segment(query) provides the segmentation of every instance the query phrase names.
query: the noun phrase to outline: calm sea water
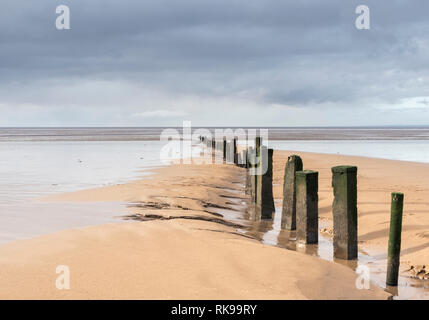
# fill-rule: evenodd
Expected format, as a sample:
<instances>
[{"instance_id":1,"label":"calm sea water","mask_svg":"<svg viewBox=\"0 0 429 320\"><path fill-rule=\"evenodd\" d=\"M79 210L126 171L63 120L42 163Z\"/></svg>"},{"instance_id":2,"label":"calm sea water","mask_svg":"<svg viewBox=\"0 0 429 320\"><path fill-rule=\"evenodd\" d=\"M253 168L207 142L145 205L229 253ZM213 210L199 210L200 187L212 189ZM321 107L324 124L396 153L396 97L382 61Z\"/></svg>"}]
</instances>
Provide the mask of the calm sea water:
<instances>
[{"instance_id":1,"label":"calm sea water","mask_svg":"<svg viewBox=\"0 0 429 320\"><path fill-rule=\"evenodd\" d=\"M150 173L150 169L164 165L159 160L160 149L164 145L159 141L75 141L60 141L55 137L50 141L31 140L27 136L23 139L12 141L0 141L0 243L3 243L67 229L83 227L100 224L121 222L120 216L126 213L126 204L114 202L76 203L44 203L36 200L41 196L51 194L122 183L142 177Z\"/></svg>"},{"instance_id":2,"label":"calm sea water","mask_svg":"<svg viewBox=\"0 0 429 320\"><path fill-rule=\"evenodd\" d=\"M161 165L159 158L159 153L163 144L159 141L55 141L28 141L0 142L0 203L12 203L28 201L37 196L120 183L148 174L148 168Z\"/></svg>"},{"instance_id":3,"label":"calm sea water","mask_svg":"<svg viewBox=\"0 0 429 320\"><path fill-rule=\"evenodd\" d=\"M164 144L158 140L163 128L0 128L0 243L64 229L118 221L116 217L125 212L125 204L117 203L70 204L45 204L34 201L38 197L49 194L71 191L126 182L149 174L151 168L163 165L159 159L160 151ZM279 149L364 156L410 161L429 162L429 127L415 128L269 128L269 146Z\"/></svg>"},{"instance_id":4,"label":"calm sea water","mask_svg":"<svg viewBox=\"0 0 429 320\"><path fill-rule=\"evenodd\" d=\"M161 133L165 128L152 128L0 128L0 141L137 141L158 140ZM269 128L269 139L272 140L378 140L429 140L429 126L423 126L419 127L382 127L378 128L368 127L360 127L342 128L338 127L324 128ZM173 128L182 134L182 127ZM212 132L216 131L215 128L206 128ZM242 129L257 129L252 127ZM194 130L203 128L193 127ZM238 128L229 128L235 130Z\"/></svg>"},{"instance_id":5,"label":"calm sea water","mask_svg":"<svg viewBox=\"0 0 429 320\"><path fill-rule=\"evenodd\" d=\"M283 141L269 141L270 148L281 150L287 150L322 153L350 155L389 159L396 160L420 162L429 162L429 140L336 140L318 140Z\"/></svg>"},{"instance_id":6,"label":"calm sea water","mask_svg":"<svg viewBox=\"0 0 429 320\"><path fill-rule=\"evenodd\" d=\"M158 140L163 128L0 128L0 205L15 205L19 202L27 201L42 195L88 188L124 182L148 174L148 168L162 165L159 156L163 143ZM362 156L422 162L429 162L429 127L406 127L402 128L269 128L269 146L277 149Z\"/></svg>"}]
</instances>

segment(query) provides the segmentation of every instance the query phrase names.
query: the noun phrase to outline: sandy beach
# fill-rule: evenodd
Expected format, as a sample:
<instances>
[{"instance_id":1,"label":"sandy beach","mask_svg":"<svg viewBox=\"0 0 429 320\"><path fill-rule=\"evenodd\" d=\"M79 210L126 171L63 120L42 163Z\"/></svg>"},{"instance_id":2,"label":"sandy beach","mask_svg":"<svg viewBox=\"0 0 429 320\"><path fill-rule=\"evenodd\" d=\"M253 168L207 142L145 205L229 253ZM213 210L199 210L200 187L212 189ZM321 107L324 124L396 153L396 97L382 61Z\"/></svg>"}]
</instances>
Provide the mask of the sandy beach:
<instances>
[{"instance_id":1,"label":"sandy beach","mask_svg":"<svg viewBox=\"0 0 429 320\"><path fill-rule=\"evenodd\" d=\"M322 260L318 257L261 243L246 230L246 225L221 215L222 210L235 211L249 200L244 194L245 169L230 165L174 165L156 170L156 174L141 180L123 184L51 196L39 200L46 202L95 202L119 201L130 203L127 223L109 224L63 231L26 240L16 241L0 246L0 298L5 299L246 299L386 299L391 295L373 283L370 290L358 290L355 284L357 275L354 270L340 263ZM274 151L274 192L277 207L281 205L284 166L288 155L297 153L303 158L304 168L319 171L319 218L325 226L323 232L328 238L332 227L331 203L333 199L330 167L341 164L356 165L358 170L359 251L376 253L381 260L386 254L390 212L390 191L405 191L405 201L401 263L401 272L409 265L425 264L429 259L429 229L428 202L424 200L429 193L429 164L346 156L284 151ZM57 275L55 271L58 265L67 265L70 269L70 290L58 290L55 286Z\"/></svg>"}]
</instances>

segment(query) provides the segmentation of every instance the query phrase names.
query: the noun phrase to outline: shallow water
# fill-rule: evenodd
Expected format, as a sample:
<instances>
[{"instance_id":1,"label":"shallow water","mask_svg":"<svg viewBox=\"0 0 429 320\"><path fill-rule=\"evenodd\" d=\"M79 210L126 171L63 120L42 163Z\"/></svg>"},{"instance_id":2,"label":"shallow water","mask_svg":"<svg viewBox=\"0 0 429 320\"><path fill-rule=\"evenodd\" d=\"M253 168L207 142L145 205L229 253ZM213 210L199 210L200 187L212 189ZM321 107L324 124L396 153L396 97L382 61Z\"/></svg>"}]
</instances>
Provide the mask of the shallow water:
<instances>
[{"instance_id":1,"label":"shallow water","mask_svg":"<svg viewBox=\"0 0 429 320\"><path fill-rule=\"evenodd\" d=\"M0 205L6 203L19 203L43 195L70 191L126 182L148 174L142 170L162 165L159 159L160 150L163 144L158 141L139 142L73 141L50 141L48 142L0 142Z\"/></svg>"},{"instance_id":2,"label":"shallow water","mask_svg":"<svg viewBox=\"0 0 429 320\"><path fill-rule=\"evenodd\" d=\"M118 216L126 213L126 203L114 202L72 203L23 203L10 207L2 205L0 217L0 244L17 240L28 239L41 235L57 232L62 230L78 228L109 223L118 223L123 222Z\"/></svg>"},{"instance_id":3,"label":"shallow water","mask_svg":"<svg viewBox=\"0 0 429 320\"><path fill-rule=\"evenodd\" d=\"M335 140L329 140L325 141L321 140L299 141L280 141L270 140L268 143L269 147L278 150L288 150L308 152L346 155L359 156L397 160L429 163L429 140Z\"/></svg>"},{"instance_id":4,"label":"shallow water","mask_svg":"<svg viewBox=\"0 0 429 320\"><path fill-rule=\"evenodd\" d=\"M104 203L100 202L92 203L39 203L36 199L41 196L122 183L151 174L149 169L163 165L158 158L163 143L156 141L137 142L133 141L120 142L110 141L54 141L6 142L2 141L0 147L0 244L15 240L30 238L35 236L67 229L122 221L113 217L126 213L125 204L112 202Z\"/></svg>"}]
</instances>

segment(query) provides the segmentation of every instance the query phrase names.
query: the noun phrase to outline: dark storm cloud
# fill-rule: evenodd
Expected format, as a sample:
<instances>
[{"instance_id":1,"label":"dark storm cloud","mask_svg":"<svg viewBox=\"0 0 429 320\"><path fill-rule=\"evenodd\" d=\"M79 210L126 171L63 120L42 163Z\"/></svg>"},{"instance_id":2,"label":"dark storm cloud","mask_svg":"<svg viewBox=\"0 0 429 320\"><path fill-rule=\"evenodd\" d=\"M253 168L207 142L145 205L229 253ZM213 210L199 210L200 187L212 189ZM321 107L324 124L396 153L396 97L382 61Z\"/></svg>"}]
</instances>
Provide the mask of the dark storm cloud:
<instances>
[{"instance_id":1,"label":"dark storm cloud","mask_svg":"<svg viewBox=\"0 0 429 320\"><path fill-rule=\"evenodd\" d=\"M276 105L312 108L331 105L350 108L395 103L408 98L427 96L429 42L427 37L429 4L426 0L401 1L397 0L333 0L329 1L305 0L298 1L250 0L121 0L26 1L22 0L2 0L0 15L0 107L16 104L37 104L37 109L58 104L59 97L64 96L63 104L69 104L79 112L109 101L122 104L123 109L132 104L131 113L164 115L165 111L155 112L147 105L140 111L135 101L144 99L136 93L139 89L127 91L130 85L155 91L167 110L173 107L167 102L178 95L193 96L198 102L186 103L185 114L194 111L199 100L220 98L256 102L261 109ZM71 12L71 30L59 31L55 29L55 7L60 4L69 5ZM371 10L371 30L360 31L355 28L355 7L360 4L367 4ZM104 81L117 83L123 89L114 94L103 89L103 85L93 85ZM113 108L111 118L118 117Z\"/></svg>"}]
</instances>

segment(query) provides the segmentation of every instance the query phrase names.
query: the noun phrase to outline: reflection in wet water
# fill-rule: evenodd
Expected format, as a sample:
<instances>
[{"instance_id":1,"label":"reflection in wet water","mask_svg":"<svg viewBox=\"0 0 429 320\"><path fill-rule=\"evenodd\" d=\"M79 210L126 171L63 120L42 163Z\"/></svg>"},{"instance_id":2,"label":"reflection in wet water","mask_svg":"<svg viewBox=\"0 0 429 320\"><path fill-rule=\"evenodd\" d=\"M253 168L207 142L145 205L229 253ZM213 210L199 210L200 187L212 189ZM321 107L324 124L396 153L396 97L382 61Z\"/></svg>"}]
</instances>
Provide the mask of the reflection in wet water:
<instances>
[{"instance_id":1,"label":"reflection in wet water","mask_svg":"<svg viewBox=\"0 0 429 320\"><path fill-rule=\"evenodd\" d=\"M234 197L230 198L225 194L232 210L213 208L213 210L223 215L225 219L245 226L237 231L260 241L265 244L296 251L318 257L325 260L330 261L344 265L356 271L363 267L368 267L370 272L370 278L371 284L382 288L391 294L394 299L429 299L429 281L409 278L403 272L399 279L398 288L390 287L386 288L385 282L386 276L386 254L382 252L364 251L360 247L358 255L358 260L351 261L338 259L334 259L332 238L321 232L324 228L332 227L332 222L325 220L319 220L319 244L303 245L296 242L296 231L281 230L281 207L277 207L272 220L258 220L255 216L254 205L246 198L237 197L238 194L244 194L235 190L229 189L226 190L229 194L233 193Z\"/></svg>"}]
</instances>

